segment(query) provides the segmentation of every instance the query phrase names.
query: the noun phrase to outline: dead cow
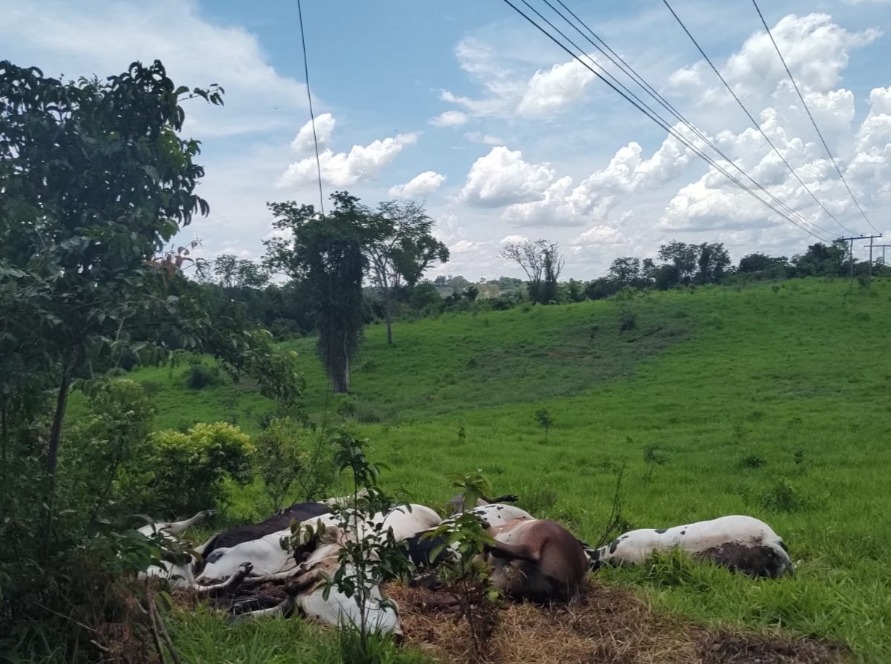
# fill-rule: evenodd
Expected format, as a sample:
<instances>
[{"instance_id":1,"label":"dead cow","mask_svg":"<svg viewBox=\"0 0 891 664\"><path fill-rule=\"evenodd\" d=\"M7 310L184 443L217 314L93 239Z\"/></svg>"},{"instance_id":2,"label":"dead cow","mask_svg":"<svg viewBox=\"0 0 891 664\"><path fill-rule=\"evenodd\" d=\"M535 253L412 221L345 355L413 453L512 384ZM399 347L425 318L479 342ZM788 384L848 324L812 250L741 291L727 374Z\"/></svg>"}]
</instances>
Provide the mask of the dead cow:
<instances>
[{"instance_id":1,"label":"dead cow","mask_svg":"<svg viewBox=\"0 0 891 664\"><path fill-rule=\"evenodd\" d=\"M492 498L484 496L479 497L476 501L475 507L481 507L492 504L501 503L513 503L519 500L517 496L513 495L505 495ZM450 516L459 514L465 510L464 501L466 496L461 492L448 501L448 511Z\"/></svg>"},{"instance_id":2,"label":"dead cow","mask_svg":"<svg viewBox=\"0 0 891 664\"><path fill-rule=\"evenodd\" d=\"M496 541L487 548L493 568L490 577L493 585L513 599L529 599L534 601L571 600L577 596L588 568L589 561L578 539L555 521L534 519L516 519L489 530Z\"/></svg>"},{"instance_id":3,"label":"dead cow","mask_svg":"<svg viewBox=\"0 0 891 664\"><path fill-rule=\"evenodd\" d=\"M138 574L139 578L165 578L173 588L190 588L202 593L210 594L230 589L240 583L252 570L252 565L248 562L238 566L225 582L199 587L195 581L193 571L195 558L185 550L179 551L164 551L163 559L156 565L152 565ZM188 519L176 522L153 522L139 528L138 532L146 537L160 536L167 546L173 549L185 549L183 543L178 539L191 526L214 515L214 510L204 510Z\"/></svg>"},{"instance_id":4,"label":"dead cow","mask_svg":"<svg viewBox=\"0 0 891 664\"><path fill-rule=\"evenodd\" d=\"M368 600L363 611L358 602L355 592L344 594L337 586L328 584L341 566L339 558L343 545L351 535L334 526L327 526L320 535L317 548L296 569L286 588L288 598L275 607L245 614L241 617L265 617L277 615L289 615L295 608L309 619L333 626L355 628L363 624L372 632L402 634L398 614L394 602L384 601L377 584L367 586ZM356 578L355 571L351 563L345 563L345 572L348 578Z\"/></svg>"},{"instance_id":5,"label":"dead cow","mask_svg":"<svg viewBox=\"0 0 891 664\"><path fill-rule=\"evenodd\" d=\"M206 559L215 549L230 548L242 543L259 539L267 535L288 529L292 521L302 522L329 513L331 508L325 503L304 502L295 504L259 523L236 527L215 535L194 550Z\"/></svg>"},{"instance_id":6,"label":"dead cow","mask_svg":"<svg viewBox=\"0 0 891 664\"><path fill-rule=\"evenodd\" d=\"M676 548L688 553L696 559L708 560L754 577L766 577L775 578L795 571L784 542L766 523L750 516L733 515L670 528L633 530L621 535L606 546L587 550L592 570L604 564L640 564L655 552L666 552Z\"/></svg>"}]
</instances>

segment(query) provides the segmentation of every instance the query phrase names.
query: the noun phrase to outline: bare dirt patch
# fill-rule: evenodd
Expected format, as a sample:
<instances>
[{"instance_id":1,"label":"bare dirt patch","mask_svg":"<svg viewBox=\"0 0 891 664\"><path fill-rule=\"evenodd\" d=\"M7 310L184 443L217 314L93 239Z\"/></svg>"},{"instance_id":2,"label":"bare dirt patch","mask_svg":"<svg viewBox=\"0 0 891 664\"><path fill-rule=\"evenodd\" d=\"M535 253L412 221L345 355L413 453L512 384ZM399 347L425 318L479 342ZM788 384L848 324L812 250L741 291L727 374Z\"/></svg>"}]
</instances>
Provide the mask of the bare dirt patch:
<instances>
[{"instance_id":1,"label":"bare dirt patch","mask_svg":"<svg viewBox=\"0 0 891 664\"><path fill-rule=\"evenodd\" d=\"M584 599L573 605L508 604L499 611L481 657L475 658L466 621L458 617L457 609L444 605L441 594L422 588L412 588L394 584L387 587L386 593L398 602L406 643L418 647L445 662L484 662L488 664L591 664L595 663L636 664L818 664L844 662L848 651L844 647L808 638L797 638L782 634L703 628L655 614L644 602L630 591L596 584L589 580Z\"/></svg>"}]
</instances>

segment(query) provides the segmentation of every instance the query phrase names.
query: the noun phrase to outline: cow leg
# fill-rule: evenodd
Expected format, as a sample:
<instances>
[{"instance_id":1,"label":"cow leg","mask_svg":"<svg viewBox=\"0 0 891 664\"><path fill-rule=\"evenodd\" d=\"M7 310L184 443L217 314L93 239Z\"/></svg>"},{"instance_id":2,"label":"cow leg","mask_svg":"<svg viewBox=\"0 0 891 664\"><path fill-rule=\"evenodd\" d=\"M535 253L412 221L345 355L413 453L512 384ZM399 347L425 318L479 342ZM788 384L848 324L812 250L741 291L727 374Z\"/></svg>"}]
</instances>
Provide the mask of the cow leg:
<instances>
[{"instance_id":1,"label":"cow leg","mask_svg":"<svg viewBox=\"0 0 891 664\"><path fill-rule=\"evenodd\" d=\"M190 518L182 521L168 523L163 528L163 530L176 537L182 535L189 527L214 515L216 511L212 510L203 510Z\"/></svg>"},{"instance_id":2,"label":"cow leg","mask_svg":"<svg viewBox=\"0 0 891 664\"><path fill-rule=\"evenodd\" d=\"M241 564L238 571L226 580L220 583L209 585L195 585L194 588L198 593L212 595L222 591L230 589L240 584L250 572L253 566L249 561Z\"/></svg>"},{"instance_id":3,"label":"cow leg","mask_svg":"<svg viewBox=\"0 0 891 664\"><path fill-rule=\"evenodd\" d=\"M264 583L270 581L282 580L297 577L301 577L308 574L308 572L312 571L317 563L311 566L307 567L306 562L284 571L255 577L250 577L245 580L245 584L255 584Z\"/></svg>"}]
</instances>

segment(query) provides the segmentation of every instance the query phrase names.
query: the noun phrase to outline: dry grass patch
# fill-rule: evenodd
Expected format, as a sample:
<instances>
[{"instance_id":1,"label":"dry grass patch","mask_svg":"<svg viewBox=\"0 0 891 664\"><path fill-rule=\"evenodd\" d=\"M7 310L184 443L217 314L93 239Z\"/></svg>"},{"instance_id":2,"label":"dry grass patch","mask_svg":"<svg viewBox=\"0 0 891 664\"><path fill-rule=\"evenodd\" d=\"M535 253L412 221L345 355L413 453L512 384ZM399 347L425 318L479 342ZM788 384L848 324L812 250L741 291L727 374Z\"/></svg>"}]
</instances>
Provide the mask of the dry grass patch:
<instances>
[{"instance_id":1,"label":"dry grass patch","mask_svg":"<svg viewBox=\"0 0 891 664\"><path fill-rule=\"evenodd\" d=\"M658 615L630 591L589 582L584 599L573 605L538 606L533 604L509 604L497 613L490 635L479 658L473 652L467 623L458 617L457 609L446 605L437 593L426 589L392 585L387 588L387 594L398 602L406 644L418 647L445 662L484 662L488 664L589 664L597 662L624 664L794 664L834 663L844 661L845 651L842 647L807 638L795 638L780 634L703 628Z\"/></svg>"}]
</instances>

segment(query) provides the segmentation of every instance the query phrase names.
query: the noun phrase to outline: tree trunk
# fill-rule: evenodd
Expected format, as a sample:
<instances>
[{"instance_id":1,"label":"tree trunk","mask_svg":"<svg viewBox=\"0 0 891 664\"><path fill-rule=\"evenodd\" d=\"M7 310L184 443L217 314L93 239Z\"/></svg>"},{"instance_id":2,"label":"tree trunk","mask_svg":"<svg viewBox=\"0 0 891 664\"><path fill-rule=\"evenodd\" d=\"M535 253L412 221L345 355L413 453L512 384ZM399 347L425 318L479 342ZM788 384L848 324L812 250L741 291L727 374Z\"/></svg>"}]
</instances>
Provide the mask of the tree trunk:
<instances>
[{"instance_id":1,"label":"tree trunk","mask_svg":"<svg viewBox=\"0 0 891 664\"><path fill-rule=\"evenodd\" d=\"M48 451L46 468L51 484L54 484L62 427L67 404L68 396L71 380L71 371L70 364L66 362L63 367L50 436L48 444Z\"/></svg>"},{"instance_id":2,"label":"tree trunk","mask_svg":"<svg viewBox=\"0 0 891 664\"><path fill-rule=\"evenodd\" d=\"M385 319L387 335L387 344L391 346L393 342L392 335L392 330L391 326L392 322L391 315L391 293L389 287L385 287L384 291L385 305Z\"/></svg>"},{"instance_id":3,"label":"tree trunk","mask_svg":"<svg viewBox=\"0 0 891 664\"><path fill-rule=\"evenodd\" d=\"M71 380L71 367L73 363L69 360L64 362L48 446L46 468L47 473L45 505L46 513L46 519L43 536L42 554L46 557L49 553L50 546L53 536L54 508L56 473L62 426L67 405L68 396Z\"/></svg>"}]
</instances>

